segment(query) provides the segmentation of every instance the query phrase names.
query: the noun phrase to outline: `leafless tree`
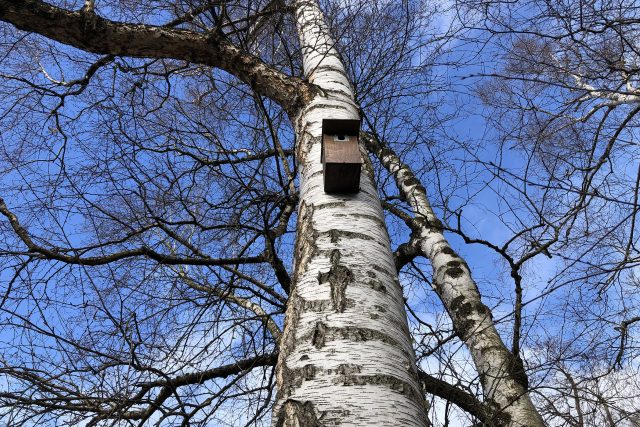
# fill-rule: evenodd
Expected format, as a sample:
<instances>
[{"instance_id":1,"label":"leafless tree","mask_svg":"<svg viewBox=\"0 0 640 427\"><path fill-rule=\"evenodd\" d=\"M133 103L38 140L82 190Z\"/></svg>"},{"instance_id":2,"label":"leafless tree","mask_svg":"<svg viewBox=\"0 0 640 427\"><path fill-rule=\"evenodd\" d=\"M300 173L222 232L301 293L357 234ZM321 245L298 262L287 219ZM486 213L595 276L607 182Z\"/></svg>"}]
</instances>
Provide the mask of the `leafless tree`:
<instances>
[{"instance_id":1,"label":"leafless tree","mask_svg":"<svg viewBox=\"0 0 640 427\"><path fill-rule=\"evenodd\" d=\"M0 420L9 425L429 425L531 426L634 422L638 408L634 393L617 389L613 377L637 384L635 346L637 175L624 161L637 162L636 135L635 9L619 4L617 15L584 7L574 32L575 5L536 3L433 4L420 2L202 1L144 3L116 1L0 1L2 26L0 194L0 281ZM322 185L320 126L325 118L360 119L363 166L358 194L325 194ZM478 103L484 101L486 136L465 135L456 126Z\"/></svg>"}]
</instances>

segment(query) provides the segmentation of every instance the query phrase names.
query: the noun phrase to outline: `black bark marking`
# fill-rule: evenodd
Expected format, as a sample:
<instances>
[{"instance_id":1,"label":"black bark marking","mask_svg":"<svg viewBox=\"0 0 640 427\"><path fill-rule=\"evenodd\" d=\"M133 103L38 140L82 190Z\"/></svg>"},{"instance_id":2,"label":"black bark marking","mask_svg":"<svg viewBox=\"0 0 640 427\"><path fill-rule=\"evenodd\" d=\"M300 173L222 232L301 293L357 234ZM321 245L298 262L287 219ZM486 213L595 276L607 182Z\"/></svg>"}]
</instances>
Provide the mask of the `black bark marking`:
<instances>
[{"instance_id":1,"label":"black bark marking","mask_svg":"<svg viewBox=\"0 0 640 427\"><path fill-rule=\"evenodd\" d=\"M505 361L501 367L504 376L508 377L518 384L526 390L529 390L529 383L522 359L509 351L500 340L500 342L496 342L492 345L483 348L481 351L482 356L486 358L496 357L489 353L498 353ZM521 396L521 392L517 391L513 396L507 396L508 400L512 402L518 400ZM487 380L486 375L479 377L485 386L488 385L483 382Z\"/></svg>"},{"instance_id":2,"label":"black bark marking","mask_svg":"<svg viewBox=\"0 0 640 427\"><path fill-rule=\"evenodd\" d=\"M332 243L337 243L341 237L350 238L356 238L370 241L375 239L363 233L334 229L332 229L325 232L321 233L329 236Z\"/></svg>"},{"instance_id":3,"label":"black bark marking","mask_svg":"<svg viewBox=\"0 0 640 427\"><path fill-rule=\"evenodd\" d=\"M447 268L444 273L452 278L458 278L464 275L464 270L461 268L462 264L460 261L454 261L449 261L447 264Z\"/></svg>"},{"instance_id":4,"label":"black bark marking","mask_svg":"<svg viewBox=\"0 0 640 427\"><path fill-rule=\"evenodd\" d=\"M426 229L432 229L437 231L441 231L444 226L442 222L438 218L433 218L430 220L424 216L419 216L414 218L414 222L420 226Z\"/></svg>"},{"instance_id":5,"label":"black bark marking","mask_svg":"<svg viewBox=\"0 0 640 427\"><path fill-rule=\"evenodd\" d=\"M465 340L480 327L480 322L470 318L472 314L476 314L482 318L492 319L490 310L480 301L474 300L470 300L463 295L459 295L450 302L450 311L455 320L454 324L458 335L461 339Z\"/></svg>"},{"instance_id":6,"label":"black bark marking","mask_svg":"<svg viewBox=\"0 0 640 427\"><path fill-rule=\"evenodd\" d=\"M291 372L291 374L295 379L295 387L299 387L304 380L312 380L320 376L324 376L331 375L335 377L331 379L333 384L338 384L346 386L371 385L380 385L388 387L396 392L409 396L416 402L421 403L423 399L421 392L410 384L392 375L384 374L380 374L362 375L362 366L357 364L346 363L339 365L332 369L322 369L310 364Z\"/></svg>"},{"instance_id":7,"label":"black bark marking","mask_svg":"<svg viewBox=\"0 0 640 427\"><path fill-rule=\"evenodd\" d=\"M336 367L335 372L336 374L343 375L351 375L359 373L363 370L361 365L353 364L341 364ZM330 374L332 370L328 370Z\"/></svg>"},{"instance_id":8,"label":"black bark marking","mask_svg":"<svg viewBox=\"0 0 640 427\"><path fill-rule=\"evenodd\" d=\"M346 206L346 202L342 201L339 201L335 202L331 202L315 205L315 208L319 210L329 208L341 208Z\"/></svg>"},{"instance_id":9,"label":"black bark marking","mask_svg":"<svg viewBox=\"0 0 640 427\"><path fill-rule=\"evenodd\" d=\"M374 222L379 226L382 228L386 229L386 225L384 221L380 217L373 215L362 213L353 213L349 216L356 218L373 221Z\"/></svg>"},{"instance_id":10,"label":"black bark marking","mask_svg":"<svg viewBox=\"0 0 640 427\"><path fill-rule=\"evenodd\" d=\"M297 388L301 386L304 381L312 380L319 376L334 375L352 375L360 373L362 370L362 366L354 364L340 364L334 369L323 369L312 364L307 364L300 368L294 369L289 371L290 377L292 380L292 388Z\"/></svg>"},{"instance_id":11,"label":"black bark marking","mask_svg":"<svg viewBox=\"0 0 640 427\"><path fill-rule=\"evenodd\" d=\"M405 353L405 346L394 338L378 330L350 326L340 327L331 327L321 322L317 322L314 330L299 338L303 341L310 340L315 347L319 349L323 347L327 342L337 340L344 340L354 342L363 342L375 340L389 345ZM412 357L408 356L409 360Z\"/></svg>"},{"instance_id":12,"label":"black bark marking","mask_svg":"<svg viewBox=\"0 0 640 427\"><path fill-rule=\"evenodd\" d=\"M420 184L419 180L414 177L409 177L404 180L403 183L406 186L411 186L418 185Z\"/></svg>"},{"instance_id":13,"label":"black bark marking","mask_svg":"<svg viewBox=\"0 0 640 427\"><path fill-rule=\"evenodd\" d=\"M332 266L328 273L320 273L318 277L319 284L329 282L331 290L331 300L334 311L342 313L347 308L346 288L354 279L353 274L350 269L340 263L340 252L334 249L331 253L331 262Z\"/></svg>"},{"instance_id":14,"label":"black bark marking","mask_svg":"<svg viewBox=\"0 0 640 427\"><path fill-rule=\"evenodd\" d=\"M449 255L453 257L458 257L457 253L451 248L447 246L440 251L443 253L447 255Z\"/></svg>"},{"instance_id":15,"label":"black bark marking","mask_svg":"<svg viewBox=\"0 0 640 427\"><path fill-rule=\"evenodd\" d=\"M384 306L380 305L374 305L374 308L379 312L383 313L387 312L387 310Z\"/></svg>"},{"instance_id":16,"label":"black bark marking","mask_svg":"<svg viewBox=\"0 0 640 427\"><path fill-rule=\"evenodd\" d=\"M315 327L313 331L311 339L312 343L317 349L321 349L324 346L327 327L323 322L318 322Z\"/></svg>"},{"instance_id":17,"label":"black bark marking","mask_svg":"<svg viewBox=\"0 0 640 427\"><path fill-rule=\"evenodd\" d=\"M328 110L348 110L347 106L328 104L321 104L317 103L305 108L304 112L304 116L309 114L315 110L319 109Z\"/></svg>"},{"instance_id":18,"label":"black bark marking","mask_svg":"<svg viewBox=\"0 0 640 427\"><path fill-rule=\"evenodd\" d=\"M385 268L378 265L372 265L371 267L375 270L379 272L383 273L387 275L395 276L395 272L390 272L390 270L385 269Z\"/></svg>"},{"instance_id":19,"label":"black bark marking","mask_svg":"<svg viewBox=\"0 0 640 427\"><path fill-rule=\"evenodd\" d=\"M308 364L302 368L302 371L301 376L303 380L311 380L315 378L317 370L315 366L316 365Z\"/></svg>"},{"instance_id":20,"label":"black bark marking","mask_svg":"<svg viewBox=\"0 0 640 427\"><path fill-rule=\"evenodd\" d=\"M348 373L337 376L333 381L334 384L339 384L345 386L376 385L382 385L387 387L394 391L409 397L417 403L422 405L424 400L422 393L410 384L394 376L384 374L362 375L357 375Z\"/></svg>"},{"instance_id":21,"label":"black bark marking","mask_svg":"<svg viewBox=\"0 0 640 427\"><path fill-rule=\"evenodd\" d=\"M386 288L383 283L380 282L375 280L371 280L370 282L369 280L369 286L375 291L380 292L384 294L386 294L387 291Z\"/></svg>"},{"instance_id":22,"label":"black bark marking","mask_svg":"<svg viewBox=\"0 0 640 427\"><path fill-rule=\"evenodd\" d=\"M504 408L492 398L485 398L484 402L488 410L486 411L492 415L491 419L496 426L507 426L511 425L511 421L512 417L508 413L504 412Z\"/></svg>"},{"instance_id":23,"label":"black bark marking","mask_svg":"<svg viewBox=\"0 0 640 427\"><path fill-rule=\"evenodd\" d=\"M347 77L346 73L342 67L338 67L330 65L318 65L314 70L315 73L329 72L343 75ZM325 56L331 56L339 58L339 56L335 54L326 53ZM311 23L312 26L316 25L315 23Z\"/></svg>"},{"instance_id":24,"label":"black bark marking","mask_svg":"<svg viewBox=\"0 0 640 427\"><path fill-rule=\"evenodd\" d=\"M309 311L318 313L327 311L329 308L333 308L333 302L330 300L301 300L301 310L305 312ZM355 300L347 298L346 301L346 308L353 308L356 304ZM319 276L319 282L324 282L320 279L323 277L321 273Z\"/></svg>"}]
</instances>

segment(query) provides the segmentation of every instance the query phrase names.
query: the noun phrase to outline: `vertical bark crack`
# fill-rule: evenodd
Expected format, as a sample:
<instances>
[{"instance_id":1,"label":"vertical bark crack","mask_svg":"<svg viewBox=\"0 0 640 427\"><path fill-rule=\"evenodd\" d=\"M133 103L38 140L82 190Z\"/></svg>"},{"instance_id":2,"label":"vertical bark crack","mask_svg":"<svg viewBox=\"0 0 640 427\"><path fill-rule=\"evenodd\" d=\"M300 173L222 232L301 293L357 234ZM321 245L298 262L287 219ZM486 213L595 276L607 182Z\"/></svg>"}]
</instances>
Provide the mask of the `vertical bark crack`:
<instances>
[{"instance_id":1,"label":"vertical bark crack","mask_svg":"<svg viewBox=\"0 0 640 427\"><path fill-rule=\"evenodd\" d=\"M322 427L322 424L319 422L313 403L309 401L302 402L297 400L289 399L284 404L281 409L276 427Z\"/></svg>"}]
</instances>

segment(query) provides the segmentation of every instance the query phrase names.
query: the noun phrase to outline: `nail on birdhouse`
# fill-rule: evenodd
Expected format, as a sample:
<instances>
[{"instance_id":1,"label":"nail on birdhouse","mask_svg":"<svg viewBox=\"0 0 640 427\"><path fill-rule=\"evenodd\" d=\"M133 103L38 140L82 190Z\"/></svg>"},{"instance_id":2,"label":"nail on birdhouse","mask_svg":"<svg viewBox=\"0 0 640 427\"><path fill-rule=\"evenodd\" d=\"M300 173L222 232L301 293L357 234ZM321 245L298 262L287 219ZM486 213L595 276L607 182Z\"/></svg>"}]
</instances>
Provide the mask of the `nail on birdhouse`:
<instances>
[{"instance_id":1,"label":"nail on birdhouse","mask_svg":"<svg viewBox=\"0 0 640 427\"><path fill-rule=\"evenodd\" d=\"M325 193L358 193L362 161L360 154L358 139L360 124L360 120L323 119L322 126L322 154L324 189Z\"/></svg>"}]
</instances>

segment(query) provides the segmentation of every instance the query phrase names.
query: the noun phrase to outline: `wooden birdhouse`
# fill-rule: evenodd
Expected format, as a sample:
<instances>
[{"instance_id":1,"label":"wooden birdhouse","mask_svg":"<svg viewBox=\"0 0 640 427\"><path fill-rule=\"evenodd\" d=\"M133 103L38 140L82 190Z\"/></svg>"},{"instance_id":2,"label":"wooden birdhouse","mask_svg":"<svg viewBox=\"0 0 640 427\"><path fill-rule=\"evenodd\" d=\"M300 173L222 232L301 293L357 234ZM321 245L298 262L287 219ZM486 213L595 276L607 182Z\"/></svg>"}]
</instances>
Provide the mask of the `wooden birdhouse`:
<instances>
[{"instance_id":1,"label":"wooden birdhouse","mask_svg":"<svg viewBox=\"0 0 640 427\"><path fill-rule=\"evenodd\" d=\"M360 154L358 139L360 124L360 120L323 119L322 126L322 154L324 189L325 193L358 193L362 161Z\"/></svg>"}]
</instances>

